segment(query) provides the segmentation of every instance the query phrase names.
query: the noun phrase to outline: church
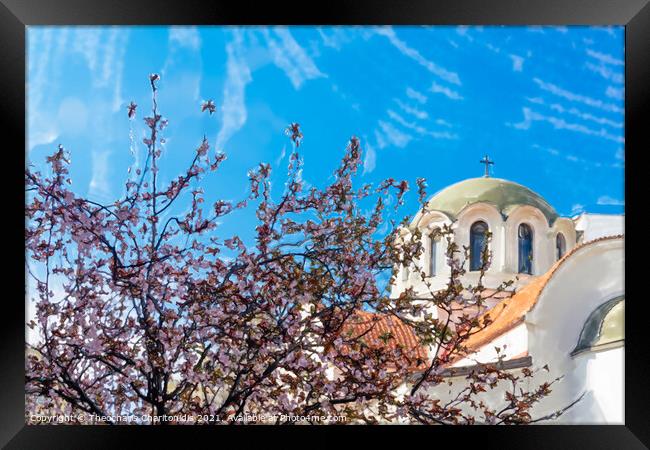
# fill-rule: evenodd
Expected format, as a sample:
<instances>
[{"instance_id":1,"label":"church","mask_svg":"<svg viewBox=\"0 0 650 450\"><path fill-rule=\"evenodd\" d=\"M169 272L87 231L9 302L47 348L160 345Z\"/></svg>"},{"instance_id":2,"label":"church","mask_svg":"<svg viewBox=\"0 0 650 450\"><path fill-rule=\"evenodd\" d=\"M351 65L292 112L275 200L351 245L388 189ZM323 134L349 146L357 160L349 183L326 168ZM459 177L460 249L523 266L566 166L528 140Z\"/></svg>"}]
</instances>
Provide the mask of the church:
<instances>
[{"instance_id":1,"label":"church","mask_svg":"<svg viewBox=\"0 0 650 450\"><path fill-rule=\"evenodd\" d=\"M436 230L448 225L453 230L455 243L469 248L462 285L477 284L481 262L480 254L488 231L492 234L489 244L492 259L483 279L484 287L495 290L503 281L514 280L511 290L490 300L479 314L489 314L492 323L469 338L465 345L471 350L467 356L451 362L445 370L445 376L460 388L467 373L479 364L495 363L501 354L503 369L518 371L548 366L548 372L540 371L529 381L532 387L556 377L563 378L553 386L553 393L530 410L533 416L543 417L581 399L554 421L541 423L602 424L624 424L624 215L582 214L572 217L561 217L541 195L516 182L489 177L487 163L485 176L464 180L443 189L429 199L426 207L414 217L405 232L421 231L426 250L415 264L425 269L430 287L442 289L449 280L450 268L446 262L446 239L437 238ZM391 297L395 298L407 288L413 288L418 296L430 292L420 274L401 265L395 282L391 287ZM443 399L455 393L446 385L431 394ZM413 347L414 335L402 332L397 334L406 346ZM414 349L431 360L433 348ZM493 391L487 396L493 395L496 402L502 401L503 393ZM439 317L439 311L432 311L434 317Z\"/></svg>"}]
</instances>

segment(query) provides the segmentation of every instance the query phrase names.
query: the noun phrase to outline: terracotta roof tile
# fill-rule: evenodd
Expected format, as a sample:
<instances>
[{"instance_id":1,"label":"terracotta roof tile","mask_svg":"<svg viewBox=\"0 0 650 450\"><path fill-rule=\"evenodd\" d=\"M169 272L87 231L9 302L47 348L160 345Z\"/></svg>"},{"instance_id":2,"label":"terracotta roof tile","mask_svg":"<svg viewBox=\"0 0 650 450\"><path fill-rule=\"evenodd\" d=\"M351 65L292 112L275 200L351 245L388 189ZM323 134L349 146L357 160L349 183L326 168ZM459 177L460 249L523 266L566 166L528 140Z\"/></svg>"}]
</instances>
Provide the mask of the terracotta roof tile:
<instances>
[{"instance_id":1,"label":"terracotta roof tile","mask_svg":"<svg viewBox=\"0 0 650 450\"><path fill-rule=\"evenodd\" d=\"M372 348L386 348L390 350L400 347L404 350L409 359L412 360L412 365L409 370L420 370L425 366L428 359L428 355L426 347L421 345L412 328L396 317L385 314L374 313L358 310L346 322L343 328L344 336L351 335L352 337L361 336L365 344ZM387 339L388 333L393 337Z\"/></svg>"}]
</instances>

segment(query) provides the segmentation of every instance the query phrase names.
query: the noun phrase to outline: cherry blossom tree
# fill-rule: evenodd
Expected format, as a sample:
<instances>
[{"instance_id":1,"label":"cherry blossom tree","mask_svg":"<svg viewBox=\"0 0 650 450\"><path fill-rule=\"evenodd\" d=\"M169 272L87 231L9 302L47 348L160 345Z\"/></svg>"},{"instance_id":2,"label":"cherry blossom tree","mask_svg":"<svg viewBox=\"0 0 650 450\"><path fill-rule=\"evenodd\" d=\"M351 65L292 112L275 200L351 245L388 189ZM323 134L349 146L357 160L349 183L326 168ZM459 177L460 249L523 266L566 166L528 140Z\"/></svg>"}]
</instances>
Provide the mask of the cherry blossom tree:
<instances>
[{"instance_id":1,"label":"cherry blossom tree","mask_svg":"<svg viewBox=\"0 0 650 450\"><path fill-rule=\"evenodd\" d=\"M125 196L105 205L80 196L71 189L69 153L61 146L47 159L48 173L26 168L26 226L27 270L35 288L28 293L36 312L27 325L38 335L37 342L28 344L26 366L26 410L105 417L104 423L117 423L115 417L131 415L170 416L191 415L200 423L219 423L242 414L274 414L276 423L290 423L289 416L344 415L347 422L382 423L393 421L434 424L473 423L527 423L540 419L531 417L530 409L550 392L554 379L529 391L522 384L532 371L517 375L490 364L470 374L457 397L444 403L435 395L436 387L447 383L440 373L455 357L468 351L464 344L470 336L490 323L474 314L455 314L467 304L482 306L486 299L482 280L474 287L462 286L464 250L456 245L450 228L440 232L448 242L447 260L452 272L446 289L431 292L425 301L409 288L397 298L389 298L386 286L393 282L401 265L412 265L424 281L426 275L414 264L423 252L422 237L417 229L405 236L408 220L396 224L386 213L401 208L409 183L390 179L376 186L358 183L356 177L363 158L359 139L352 136L330 184L323 188L306 187L301 177L303 162L300 152L303 136L297 122L285 130L292 144L286 183L281 192L271 191L271 166L263 162L249 172L250 195L238 202L219 200L206 207L200 184L205 176L218 171L226 155L212 150L206 137L195 150L186 170L165 186L159 181L159 166L167 121L158 110L158 74L148 77L152 95L151 112L145 117L147 160L125 183ZM421 344L433 350L426 360L399 346L375 345L349 331L360 310L410 326ZM235 236L219 237L219 224L234 212L246 208L255 209L254 243ZM506 391L501 405L489 405L480 400L481 393L499 386ZM426 209L426 182L417 180L421 208ZM124 120L137 120L136 104L131 101ZM444 322L431 315L432 306L448 313ZM485 246L481 276L489 266L491 255ZM210 99L200 109L211 114L217 108ZM172 214L176 202L188 206L183 213ZM384 234L378 230L387 222L391 228ZM381 336L385 343L395 336Z\"/></svg>"}]
</instances>

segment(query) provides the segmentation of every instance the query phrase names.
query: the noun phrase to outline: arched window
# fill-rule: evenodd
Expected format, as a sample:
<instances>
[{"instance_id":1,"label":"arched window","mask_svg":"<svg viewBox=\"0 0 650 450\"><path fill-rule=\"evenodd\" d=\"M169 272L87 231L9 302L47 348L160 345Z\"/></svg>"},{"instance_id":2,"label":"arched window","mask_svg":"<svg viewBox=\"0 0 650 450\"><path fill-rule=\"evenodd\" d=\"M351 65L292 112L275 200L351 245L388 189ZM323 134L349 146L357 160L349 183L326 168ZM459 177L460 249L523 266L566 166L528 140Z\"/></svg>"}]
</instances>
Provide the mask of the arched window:
<instances>
[{"instance_id":1,"label":"arched window","mask_svg":"<svg viewBox=\"0 0 650 450\"><path fill-rule=\"evenodd\" d=\"M532 274L533 248L533 232L530 226L523 223L519 225L518 234L518 273Z\"/></svg>"},{"instance_id":2,"label":"arched window","mask_svg":"<svg viewBox=\"0 0 650 450\"><path fill-rule=\"evenodd\" d=\"M430 237L430 255L429 276L434 277L436 274L437 268L436 266L438 249L439 237L437 230L436 232L432 233Z\"/></svg>"},{"instance_id":3,"label":"arched window","mask_svg":"<svg viewBox=\"0 0 650 450\"><path fill-rule=\"evenodd\" d=\"M488 225L482 221L478 221L471 225L470 234L470 270L473 271L480 270L482 263L481 254L487 242Z\"/></svg>"},{"instance_id":4,"label":"arched window","mask_svg":"<svg viewBox=\"0 0 650 450\"><path fill-rule=\"evenodd\" d=\"M575 348L571 353L572 356L583 352L609 348L623 344L624 340L624 313L625 299L623 295L612 299L602 304L591 313L584 324L579 337L578 343Z\"/></svg>"},{"instance_id":5,"label":"arched window","mask_svg":"<svg viewBox=\"0 0 650 450\"><path fill-rule=\"evenodd\" d=\"M556 260L559 260L565 255L566 251L566 242L565 238L562 233L558 233L556 237Z\"/></svg>"}]
</instances>

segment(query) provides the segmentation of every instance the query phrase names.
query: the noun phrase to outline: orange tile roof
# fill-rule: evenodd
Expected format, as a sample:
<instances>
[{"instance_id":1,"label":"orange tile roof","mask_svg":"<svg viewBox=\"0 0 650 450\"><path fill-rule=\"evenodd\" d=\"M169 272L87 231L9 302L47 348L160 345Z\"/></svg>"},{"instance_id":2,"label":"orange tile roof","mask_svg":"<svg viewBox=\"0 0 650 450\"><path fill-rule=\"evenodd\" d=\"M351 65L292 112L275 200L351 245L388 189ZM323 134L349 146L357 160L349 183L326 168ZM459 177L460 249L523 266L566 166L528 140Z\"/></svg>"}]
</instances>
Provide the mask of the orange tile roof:
<instances>
[{"instance_id":1,"label":"orange tile roof","mask_svg":"<svg viewBox=\"0 0 650 450\"><path fill-rule=\"evenodd\" d=\"M372 348L385 348L391 350L400 347L412 362L411 371L420 370L425 366L428 360L428 353L426 347L421 345L412 328L395 316L358 310L348 319L343 327L343 334L346 338L349 335L353 337L361 336L365 344ZM389 333L392 337L388 339L381 339Z\"/></svg>"},{"instance_id":2,"label":"orange tile roof","mask_svg":"<svg viewBox=\"0 0 650 450\"><path fill-rule=\"evenodd\" d=\"M545 274L538 277L512 296L506 299L479 317L480 323L487 315L492 320L490 324L468 338L464 343L470 353L477 350L513 328L524 321L525 314L529 312L536 303L541 293L549 281L561 265L578 250L597 242L622 238L622 234L598 238L576 246L553 265Z\"/></svg>"}]
</instances>

